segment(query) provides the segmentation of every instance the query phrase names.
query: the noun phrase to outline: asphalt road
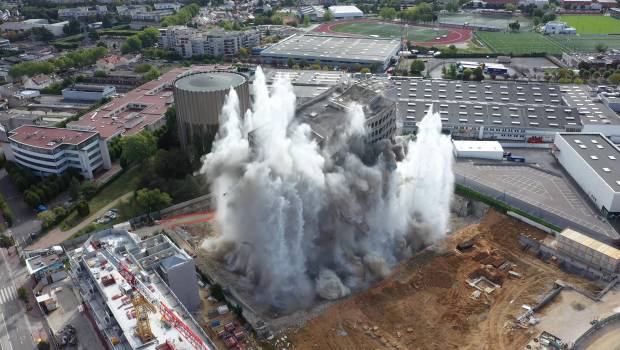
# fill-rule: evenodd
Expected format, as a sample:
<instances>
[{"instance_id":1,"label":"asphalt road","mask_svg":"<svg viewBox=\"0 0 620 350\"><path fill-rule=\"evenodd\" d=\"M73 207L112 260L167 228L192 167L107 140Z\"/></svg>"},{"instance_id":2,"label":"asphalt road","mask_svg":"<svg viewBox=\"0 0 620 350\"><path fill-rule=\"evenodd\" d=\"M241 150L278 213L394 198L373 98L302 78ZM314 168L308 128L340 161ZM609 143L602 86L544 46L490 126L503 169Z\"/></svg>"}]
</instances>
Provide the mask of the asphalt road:
<instances>
[{"instance_id":1,"label":"asphalt road","mask_svg":"<svg viewBox=\"0 0 620 350\"><path fill-rule=\"evenodd\" d=\"M0 249L0 281L3 281L0 285L0 348L3 350L29 350L36 349L36 345L33 338L33 334L30 321L23 304L17 297L18 281L23 280L25 269L20 263L16 265L10 262L4 249Z\"/></svg>"},{"instance_id":2,"label":"asphalt road","mask_svg":"<svg viewBox=\"0 0 620 350\"><path fill-rule=\"evenodd\" d=\"M37 220L34 211L24 202L22 194L18 190L11 182L5 169L0 169L0 191L3 195L12 211L13 215L13 225L10 229L13 236L21 245L25 245L24 243L30 239L30 234L39 232L41 228L41 222Z\"/></svg>"}]
</instances>

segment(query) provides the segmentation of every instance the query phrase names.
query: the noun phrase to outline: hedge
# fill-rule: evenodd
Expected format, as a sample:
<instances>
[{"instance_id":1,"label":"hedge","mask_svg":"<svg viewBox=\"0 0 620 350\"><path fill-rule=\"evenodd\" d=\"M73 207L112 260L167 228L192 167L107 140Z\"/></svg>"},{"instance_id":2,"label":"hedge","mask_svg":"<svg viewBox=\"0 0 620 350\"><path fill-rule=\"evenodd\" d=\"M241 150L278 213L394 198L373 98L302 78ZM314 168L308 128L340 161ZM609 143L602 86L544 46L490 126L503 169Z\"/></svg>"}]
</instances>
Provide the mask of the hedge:
<instances>
[{"instance_id":1,"label":"hedge","mask_svg":"<svg viewBox=\"0 0 620 350\"><path fill-rule=\"evenodd\" d=\"M511 211L549 228L556 231L561 231L561 228L550 223L539 217L530 214L522 210L513 207L501 201L494 198L481 193L459 184L456 184L455 193L467 198L473 199L479 201L488 205L504 213Z\"/></svg>"}]
</instances>

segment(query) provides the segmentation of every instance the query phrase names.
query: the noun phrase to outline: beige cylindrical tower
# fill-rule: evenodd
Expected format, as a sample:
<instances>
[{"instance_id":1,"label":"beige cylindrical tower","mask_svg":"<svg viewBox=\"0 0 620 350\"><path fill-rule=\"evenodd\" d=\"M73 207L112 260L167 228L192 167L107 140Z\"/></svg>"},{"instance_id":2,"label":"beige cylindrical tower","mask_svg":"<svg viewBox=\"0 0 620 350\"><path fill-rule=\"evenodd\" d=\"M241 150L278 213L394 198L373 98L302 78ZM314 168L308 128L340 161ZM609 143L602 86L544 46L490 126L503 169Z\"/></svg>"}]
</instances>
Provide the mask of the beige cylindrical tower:
<instances>
[{"instance_id":1,"label":"beige cylindrical tower","mask_svg":"<svg viewBox=\"0 0 620 350\"><path fill-rule=\"evenodd\" d=\"M216 72L204 72L187 75L176 80L174 84L174 97L177 114L178 134L182 149L196 156L200 156L210 151L212 142L219 126L219 118L227 95L231 87L235 89L239 98L240 106L242 113L249 108L250 102L249 86L247 77L239 73L215 71Z\"/></svg>"}]
</instances>

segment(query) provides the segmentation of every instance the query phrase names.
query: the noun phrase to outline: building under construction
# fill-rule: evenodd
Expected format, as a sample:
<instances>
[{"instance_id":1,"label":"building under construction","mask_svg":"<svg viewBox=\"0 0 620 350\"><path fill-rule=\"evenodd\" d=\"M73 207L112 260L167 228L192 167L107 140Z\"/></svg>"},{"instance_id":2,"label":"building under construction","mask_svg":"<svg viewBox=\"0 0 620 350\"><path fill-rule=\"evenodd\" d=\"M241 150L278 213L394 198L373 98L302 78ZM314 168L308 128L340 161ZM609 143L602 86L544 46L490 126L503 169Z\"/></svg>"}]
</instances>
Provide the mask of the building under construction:
<instances>
[{"instance_id":1,"label":"building under construction","mask_svg":"<svg viewBox=\"0 0 620 350\"><path fill-rule=\"evenodd\" d=\"M82 246L69 253L71 268L71 275L81 295L85 313L108 349L123 350L143 349L154 350L191 349L204 350L216 349L215 346L174 292L166 283L161 273L171 266L177 266L186 255L165 236L159 235L142 241L136 236L124 230L105 230L92 235ZM197 286L196 275L193 273L186 276L185 285L190 286ZM167 266L159 267L169 261ZM170 263L171 258L175 264Z\"/></svg>"}]
</instances>

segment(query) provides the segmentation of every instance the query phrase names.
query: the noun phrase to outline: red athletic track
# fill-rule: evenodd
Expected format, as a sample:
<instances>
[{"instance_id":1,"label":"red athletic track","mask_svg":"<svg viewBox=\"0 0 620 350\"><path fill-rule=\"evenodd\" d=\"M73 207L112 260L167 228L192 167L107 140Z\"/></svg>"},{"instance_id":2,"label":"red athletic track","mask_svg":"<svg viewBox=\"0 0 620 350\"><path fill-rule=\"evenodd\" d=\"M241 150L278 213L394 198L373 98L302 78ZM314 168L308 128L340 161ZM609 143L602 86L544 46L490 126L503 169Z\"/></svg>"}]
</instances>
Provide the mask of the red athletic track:
<instances>
[{"instance_id":1,"label":"red athletic track","mask_svg":"<svg viewBox=\"0 0 620 350\"><path fill-rule=\"evenodd\" d=\"M446 38L442 38L439 40L434 40L427 42L421 42L413 41L417 45L427 46L442 45L447 45L466 42L472 38L472 31L465 28L458 28L439 25L438 28L449 31ZM328 23L323 23L313 30L316 32L343 35L357 36L357 34L336 32L331 31L333 27L340 24L355 22L381 22L393 24L397 24L396 23L367 19L355 19L351 20L341 20ZM436 26L424 24L415 24L416 27L427 27L431 28Z\"/></svg>"}]
</instances>

